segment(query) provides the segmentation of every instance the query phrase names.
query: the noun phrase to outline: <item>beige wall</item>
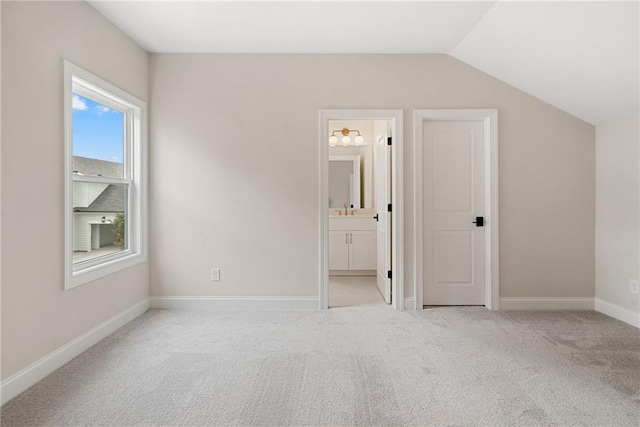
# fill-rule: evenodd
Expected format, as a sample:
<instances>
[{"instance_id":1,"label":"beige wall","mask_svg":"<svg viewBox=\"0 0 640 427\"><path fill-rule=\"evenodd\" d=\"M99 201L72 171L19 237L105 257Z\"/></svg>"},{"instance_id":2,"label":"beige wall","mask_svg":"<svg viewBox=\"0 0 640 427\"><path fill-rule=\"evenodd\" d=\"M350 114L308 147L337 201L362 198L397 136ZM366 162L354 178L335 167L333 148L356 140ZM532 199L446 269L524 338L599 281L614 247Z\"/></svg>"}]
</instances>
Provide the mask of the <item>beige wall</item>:
<instances>
[{"instance_id":1,"label":"beige wall","mask_svg":"<svg viewBox=\"0 0 640 427\"><path fill-rule=\"evenodd\" d=\"M636 118L599 126L596 130L596 201L596 298L636 312L640 312L639 296L631 294L629 279L640 279L640 167L639 163L640 149L640 136L639 131L640 119Z\"/></svg>"},{"instance_id":2,"label":"beige wall","mask_svg":"<svg viewBox=\"0 0 640 427\"><path fill-rule=\"evenodd\" d=\"M417 108L499 108L500 118L500 204L501 214L500 269L501 297L594 297L595 287L595 140L594 127L446 55L263 55L151 54L151 136L151 273L152 295L318 295L319 169L318 113L323 108L403 108L405 113L405 271L407 296L413 295L413 153L411 109ZM209 280L210 267L222 268L222 282L212 284Z\"/></svg>"},{"instance_id":3,"label":"beige wall","mask_svg":"<svg viewBox=\"0 0 640 427\"><path fill-rule=\"evenodd\" d=\"M63 250L64 242L63 219L63 57L143 99L148 99L148 55L85 2L10 2L2 1L2 197L2 380L124 309L149 295L147 263L67 291L63 291Z\"/></svg>"}]
</instances>

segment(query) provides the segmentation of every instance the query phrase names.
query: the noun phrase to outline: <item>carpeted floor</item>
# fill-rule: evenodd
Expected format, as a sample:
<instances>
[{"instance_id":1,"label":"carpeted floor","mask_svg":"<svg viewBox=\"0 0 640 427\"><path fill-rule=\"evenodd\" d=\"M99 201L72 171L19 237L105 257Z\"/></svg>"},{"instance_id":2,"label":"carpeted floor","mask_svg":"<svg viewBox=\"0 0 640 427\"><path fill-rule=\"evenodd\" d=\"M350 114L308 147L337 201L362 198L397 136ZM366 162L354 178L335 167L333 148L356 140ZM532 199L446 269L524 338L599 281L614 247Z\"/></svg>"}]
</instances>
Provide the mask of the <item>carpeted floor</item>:
<instances>
[{"instance_id":1,"label":"carpeted floor","mask_svg":"<svg viewBox=\"0 0 640 427\"><path fill-rule=\"evenodd\" d=\"M638 425L640 421L640 332L632 327L595 312L491 312L479 307L433 308L420 312L397 312L385 306L367 306L320 311L196 312L151 310L2 407L1 426L48 425L346 425L579 425Z\"/></svg>"}]
</instances>

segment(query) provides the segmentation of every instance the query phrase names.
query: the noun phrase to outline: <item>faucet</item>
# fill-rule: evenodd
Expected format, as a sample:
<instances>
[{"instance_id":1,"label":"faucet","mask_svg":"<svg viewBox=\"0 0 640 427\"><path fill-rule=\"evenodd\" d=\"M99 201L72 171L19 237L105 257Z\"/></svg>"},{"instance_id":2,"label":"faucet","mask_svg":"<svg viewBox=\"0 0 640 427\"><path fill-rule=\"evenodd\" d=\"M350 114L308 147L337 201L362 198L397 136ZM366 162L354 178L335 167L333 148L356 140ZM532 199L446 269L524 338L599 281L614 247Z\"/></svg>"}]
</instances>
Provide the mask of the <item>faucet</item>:
<instances>
[{"instance_id":1,"label":"faucet","mask_svg":"<svg viewBox=\"0 0 640 427\"><path fill-rule=\"evenodd\" d=\"M344 214L347 215L348 215L348 209L347 205L348 206L346 202L344 204L344 211L345 209Z\"/></svg>"}]
</instances>

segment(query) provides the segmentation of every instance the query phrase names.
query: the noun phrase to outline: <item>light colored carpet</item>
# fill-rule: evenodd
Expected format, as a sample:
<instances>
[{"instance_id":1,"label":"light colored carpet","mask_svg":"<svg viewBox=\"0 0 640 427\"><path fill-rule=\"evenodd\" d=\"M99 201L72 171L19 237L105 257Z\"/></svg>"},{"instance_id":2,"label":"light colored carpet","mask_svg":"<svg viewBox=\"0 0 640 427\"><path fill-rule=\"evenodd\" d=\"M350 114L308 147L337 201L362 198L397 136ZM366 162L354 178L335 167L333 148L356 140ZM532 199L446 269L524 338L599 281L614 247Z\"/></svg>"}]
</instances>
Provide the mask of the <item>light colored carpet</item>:
<instances>
[{"instance_id":1,"label":"light colored carpet","mask_svg":"<svg viewBox=\"0 0 640 427\"><path fill-rule=\"evenodd\" d=\"M479 307L433 308L420 313L395 311L384 305L316 311L202 312L151 310L2 407L1 426L48 425L350 425L597 425L638 425L640 418L640 337L639 330L595 312L491 312Z\"/></svg>"}]
</instances>

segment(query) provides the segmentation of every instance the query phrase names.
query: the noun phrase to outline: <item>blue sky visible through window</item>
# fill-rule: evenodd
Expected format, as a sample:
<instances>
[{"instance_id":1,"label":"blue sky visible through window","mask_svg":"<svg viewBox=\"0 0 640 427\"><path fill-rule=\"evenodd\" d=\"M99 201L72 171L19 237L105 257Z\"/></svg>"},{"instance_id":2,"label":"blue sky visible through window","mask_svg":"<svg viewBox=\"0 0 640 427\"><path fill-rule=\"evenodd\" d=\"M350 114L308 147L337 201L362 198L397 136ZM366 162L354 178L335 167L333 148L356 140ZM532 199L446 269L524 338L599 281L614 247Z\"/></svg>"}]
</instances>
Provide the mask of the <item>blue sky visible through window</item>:
<instances>
[{"instance_id":1,"label":"blue sky visible through window","mask_svg":"<svg viewBox=\"0 0 640 427\"><path fill-rule=\"evenodd\" d=\"M124 147L124 114L74 93L72 97L73 110L72 121L73 155L119 163L123 163Z\"/></svg>"}]
</instances>

